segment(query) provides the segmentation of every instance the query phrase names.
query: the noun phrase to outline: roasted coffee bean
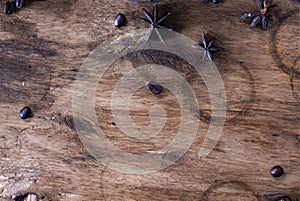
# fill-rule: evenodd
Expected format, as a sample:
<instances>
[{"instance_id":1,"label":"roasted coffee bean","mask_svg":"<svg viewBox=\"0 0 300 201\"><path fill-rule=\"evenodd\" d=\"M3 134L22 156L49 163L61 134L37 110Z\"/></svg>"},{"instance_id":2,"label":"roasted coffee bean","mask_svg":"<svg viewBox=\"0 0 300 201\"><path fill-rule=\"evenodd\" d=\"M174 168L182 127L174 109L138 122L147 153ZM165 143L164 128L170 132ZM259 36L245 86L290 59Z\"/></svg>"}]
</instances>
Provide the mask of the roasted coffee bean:
<instances>
[{"instance_id":1,"label":"roasted coffee bean","mask_svg":"<svg viewBox=\"0 0 300 201\"><path fill-rule=\"evenodd\" d=\"M277 199L275 200L278 201L292 201L292 199L290 197L286 196L282 196Z\"/></svg>"},{"instance_id":2,"label":"roasted coffee bean","mask_svg":"<svg viewBox=\"0 0 300 201\"><path fill-rule=\"evenodd\" d=\"M119 28L125 25L126 23L126 18L124 14L120 13L116 16L116 17L114 21L115 28L116 27L118 27Z\"/></svg>"},{"instance_id":3,"label":"roasted coffee bean","mask_svg":"<svg viewBox=\"0 0 300 201\"><path fill-rule=\"evenodd\" d=\"M161 93L163 88L162 87L162 86L155 82L151 82L147 84L147 86L148 90L154 94L159 94Z\"/></svg>"},{"instance_id":4,"label":"roasted coffee bean","mask_svg":"<svg viewBox=\"0 0 300 201\"><path fill-rule=\"evenodd\" d=\"M279 177L283 175L284 171L282 167L277 165L275 166L270 170L270 174L274 177Z\"/></svg>"},{"instance_id":5,"label":"roasted coffee bean","mask_svg":"<svg viewBox=\"0 0 300 201\"><path fill-rule=\"evenodd\" d=\"M12 0L10 9L9 14L12 14L15 10L16 9L15 5L15 1L13 1Z\"/></svg>"},{"instance_id":6,"label":"roasted coffee bean","mask_svg":"<svg viewBox=\"0 0 300 201\"><path fill-rule=\"evenodd\" d=\"M4 3L4 13L8 14L8 12L10 8L11 3L12 2L8 1Z\"/></svg>"},{"instance_id":7,"label":"roasted coffee bean","mask_svg":"<svg viewBox=\"0 0 300 201\"><path fill-rule=\"evenodd\" d=\"M16 8L21 9L24 5L24 0L16 0L16 5L15 3L16 7Z\"/></svg>"},{"instance_id":8,"label":"roasted coffee bean","mask_svg":"<svg viewBox=\"0 0 300 201\"><path fill-rule=\"evenodd\" d=\"M32 113L31 109L27 106L23 108L20 112L20 118L22 119L26 119L32 115Z\"/></svg>"},{"instance_id":9,"label":"roasted coffee bean","mask_svg":"<svg viewBox=\"0 0 300 201\"><path fill-rule=\"evenodd\" d=\"M17 196L18 197L14 198L14 201L38 201L44 198L42 197L44 196L40 196L34 193L26 193L28 194Z\"/></svg>"},{"instance_id":10,"label":"roasted coffee bean","mask_svg":"<svg viewBox=\"0 0 300 201\"><path fill-rule=\"evenodd\" d=\"M221 0L213 0L211 1L215 4L221 2Z\"/></svg>"},{"instance_id":11,"label":"roasted coffee bean","mask_svg":"<svg viewBox=\"0 0 300 201\"><path fill-rule=\"evenodd\" d=\"M8 15L13 13L15 9L15 1L9 2L11 1L7 1L4 5L4 13L8 14Z\"/></svg>"},{"instance_id":12,"label":"roasted coffee bean","mask_svg":"<svg viewBox=\"0 0 300 201\"><path fill-rule=\"evenodd\" d=\"M222 1L223 0L210 0L215 4L216 4ZM210 1L208 0L201 0L202 3L208 3Z\"/></svg>"}]
</instances>

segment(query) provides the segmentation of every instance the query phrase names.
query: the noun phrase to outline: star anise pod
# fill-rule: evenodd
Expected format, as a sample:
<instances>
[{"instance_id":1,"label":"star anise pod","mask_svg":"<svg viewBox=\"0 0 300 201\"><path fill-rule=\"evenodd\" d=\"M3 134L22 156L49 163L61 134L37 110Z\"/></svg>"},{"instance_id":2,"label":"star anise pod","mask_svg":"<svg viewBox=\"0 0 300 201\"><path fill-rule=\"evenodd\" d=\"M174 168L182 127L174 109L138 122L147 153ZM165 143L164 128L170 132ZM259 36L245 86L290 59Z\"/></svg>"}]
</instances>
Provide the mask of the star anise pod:
<instances>
[{"instance_id":1,"label":"star anise pod","mask_svg":"<svg viewBox=\"0 0 300 201\"><path fill-rule=\"evenodd\" d=\"M257 6L258 6L260 10L258 11L251 11L243 14L242 17L243 19L247 19L251 18L252 20L251 25L250 23L250 28L254 28L255 27L259 24L261 24L263 30L266 30L268 26L268 20L273 20L272 14L270 14L278 8L278 7L274 5L270 5L272 4L272 0L256 0Z\"/></svg>"},{"instance_id":2,"label":"star anise pod","mask_svg":"<svg viewBox=\"0 0 300 201\"><path fill-rule=\"evenodd\" d=\"M149 11L145 10L147 9L142 8L142 10L146 18L140 18L142 21L146 23L151 25L151 29L150 33L149 33L146 41L148 42L152 35L154 31L155 31L159 38L161 42L164 42L161 35L159 31L159 29L166 29L168 28L162 25L161 26L162 22L172 13L169 12L160 17L158 17L158 6L159 5L155 4L152 15Z\"/></svg>"},{"instance_id":3,"label":"star anise pod","mask_svg":"<svg viewBox=\"0 0 300 201\"><path fill-rule=\"evenodd\" d=\"M214 37L209 40L207 38L204 32L202 32L202 43L200 44L196 44L192 46L194 48L198 50L204 50L203 60L204 60L206 56L207 56L211 63L212 61L213 63L213 57L212 53L222 50L224 50L224 48L215 46L216 38Z\"/></svg>"}]
</instances>

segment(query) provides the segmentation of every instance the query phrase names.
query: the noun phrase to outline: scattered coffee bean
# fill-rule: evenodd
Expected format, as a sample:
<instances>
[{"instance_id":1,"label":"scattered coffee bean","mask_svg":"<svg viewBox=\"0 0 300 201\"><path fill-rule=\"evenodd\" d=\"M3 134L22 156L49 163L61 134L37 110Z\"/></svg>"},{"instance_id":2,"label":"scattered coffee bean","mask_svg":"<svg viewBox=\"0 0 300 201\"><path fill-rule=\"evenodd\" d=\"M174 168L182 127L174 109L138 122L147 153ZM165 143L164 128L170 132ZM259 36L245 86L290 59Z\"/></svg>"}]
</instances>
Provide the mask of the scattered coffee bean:
<instances>
[{"instance_id":1,"label":"scattered coffee bean","mask_svg":"<svg viewBox=\"0 0 300 201\"><path fill-rule=\"evenodd\" d=\"M9 15L13 13L15 9L15 3L13 0L12 2L8 1L5 3L4 4L4 13L8 14Z\"/></svg>"},{"instance_id":2,"label":"scattered coffee bean","mask_svg":"<svg viewBox=\"0 0 300 201\"><path fill-rule=\"evenodd\" d=\"M273 133L272 136L274 137L278 137L280 135L276 133Z\"/></svg>"},{"instance_id":3,"label":"scattered coffee bean","mask_svg":"<svg viewBox=\"0 0 300 201\"><path fill-rule=\"evenodd\" d=\"M32 115L32 113L31 109L27 106L23 108L20 112L20 118L22 119L26 119Z\"/></svg>"},{"instance_id":4,"label":"scattered coffee bean","mask_svg":"<svg viewBox=\"0 0 300 201\"><path fill-rule=\"evenodd\" d=\"M286 196L282 196L277 199L275 200L278 201L292 201L292 199L290 197Z\"/></svg>"},{"instance_id":5,"label":"scattered coffee bean","mask_svg":"<svg viewBox=\"0 0 300 201\"><path fill-rule=\"evenodd\" d=\"M42 197L34 193L28 193L24 195L21 195L15 198L14 201L38 201L44 197Z\"/></svg>"},{"instance_id":6,"label":"scattered coffee bean","mask_svg":"<svg viewBox=\"0 0 300 201\"><path fill-rule=\"evenodd\" d=\"M114 23L115 27L119 28L125 25L126 23L126 18L124 14L120 13L116 16L116 17L114 21Z\"/></svg>"},{"instance_id":7,"label":"scattered coffee bean","mask_svg":"<svg viewBox=\"0 0 300 201\"><path fill-rule=\"evenodd\" d=\"M216 4L222 1L223 0L210 0L215 4ZM206 3L210 1L208 0L201 0L202 3Z\"/></svg>"},{"instance_id":8,"label":"scattered coffee bean","mask_svg":"<svg viewBox=\"0 0 300 201\"><path fill-rule=\"evenodd\" d=\"M147 86L148 90L152 92L154 94L159 94L161 93L163 88L162 87L162 86L155 82L151 82L147 84Z\"/></svg>"},{"instance_id":9,"label":"scattered coffee bean","mask_svg":"<svg viewBox=\"0 0 300 201\"><path fill-rule=\"evenodd\" d=\"M282 167L277 165L275 166L270 170L270 174L274 177L279 177L283 175L284 171Z\"/></svg>"},{"instance_id":10,"label":"scattered coffee bean","mask_svg":"<svg viewBox=\"0 0 300 201\"><path fill-rule=\"evenodd\" d=\"M24 0L16 0L15 4L16 2L16 8L21 9L24 5Z\"/></svg>"},{"instance_id":11,"label":"scattered coffee bean","mask_svg":"<svg viewBox=\"0 0 300 201\"><path fill-rule=\"evenodd\" d=\"M9 8L10 10L11 3L12 2L8 1L4 3L4 13L8 14Z\"/></svg>"}]
</instances>

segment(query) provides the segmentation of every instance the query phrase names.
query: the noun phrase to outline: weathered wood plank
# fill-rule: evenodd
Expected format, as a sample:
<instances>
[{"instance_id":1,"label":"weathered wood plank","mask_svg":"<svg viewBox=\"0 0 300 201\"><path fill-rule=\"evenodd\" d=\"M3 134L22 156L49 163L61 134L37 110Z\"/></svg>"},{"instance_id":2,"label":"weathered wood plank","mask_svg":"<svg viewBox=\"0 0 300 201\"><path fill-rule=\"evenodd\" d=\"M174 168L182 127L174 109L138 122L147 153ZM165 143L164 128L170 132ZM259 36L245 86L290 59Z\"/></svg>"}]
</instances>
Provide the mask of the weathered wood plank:
<instances>
[{"instance_id":1,"label":"weathered wood plank","mask_svg":"<svg viewBox=\"0 0 300 201\"><path fill-rule=\"evenodd\" d=\"M197 0L161 1L160 12L171 11L172 15L165 22L171 28L200 43L201 32L205 31L209 36L215 36L219 46L225 47L225 51L215 54L215 64L219 70L225 86L227 99L227 117L223 133L219 142L210 155L201 161L197 154L208 128L211 105L208 91L201 77L185 62L174 56L139 53L133 54L117 61L105 75L96 93L97 109L99 124L113 144L126 151L134 153L140 153L154 149L158 150L170 143L178 129L180 121L180 109L175 97L170 91L165 91L159 98L153 96L144 88L139 89L133 96L130 111L133 121L140 126L149 125L149 106L159 103L165 108L169 117L166 127L160 134L147 141L132 138L123 134L113 122L110 106L111 95L113 88L122 76L119 72L151 62L164 64L182 74L193 88L197 97L200 113L200 127L197 136L188 152L174 164L161 171L145 175L133 175L121 174L98 163L86 150L80 141L72 123L72 92L78 70L83 61L93 49L108 39L131 30L147 27L136 18L142 17L141 7L124 0L99 0L83 1L52 0L54 1L32 1L21 10L9 16L0 13L0 159L0 199L6 201L17 195L32 192L45 196L45 200L218 200L274 200L281 195L287 195L295 200L299 200L299 155L300 111L299 22L299 4L287 0L273 1L282 9L266 32L258 28L250 30L248 24L240 18L243 13L256 8L255 1L225 1L219 4L202 4ZM123 12L128 20L128 25L118 30L113 27L113 19L118 12ZM34 116L26 120L20 120L18 114L21 108L27 104L34 110ZM285 175L275 180L269 173L270 168L279 163L285 170ZM150 10L152 6L144 6Z\"/></svg>"}]
</instances>

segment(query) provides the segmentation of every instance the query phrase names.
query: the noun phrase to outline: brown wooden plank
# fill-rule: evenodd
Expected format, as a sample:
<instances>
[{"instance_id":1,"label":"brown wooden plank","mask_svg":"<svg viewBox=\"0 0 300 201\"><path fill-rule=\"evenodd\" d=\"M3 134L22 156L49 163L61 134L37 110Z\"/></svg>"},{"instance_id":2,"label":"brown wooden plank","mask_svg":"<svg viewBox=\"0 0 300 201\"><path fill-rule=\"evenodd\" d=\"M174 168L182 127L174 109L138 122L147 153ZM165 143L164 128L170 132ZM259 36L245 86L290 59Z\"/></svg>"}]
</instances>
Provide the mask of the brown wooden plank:
<instances>
[{"instance_id":1,"label":"brown wooden plank","mask_svg":"<svg viewBox=\"0 0 300 201\"><path fill-rule=\"evenodd\" d=\"M172 15L164 22L171 28L200 43L202 30L210 37L215 35L219 46L225 47L225 51L215 54L215 63L220 72L225 86L227 99L227 113L226 122L221 138L211 154L204 159L199 159L197 153L204 140L203 134L208 130L211 105L208 92L203 80L193 69L182 60L174 56L152 53L136 53L115 62L112 68L105 74L96 94L98 102L97 112L99 123L113 144L128 152L137 153L163 148L172 140L180 122L180 109L175 97L170 91L165 91L159 98L150 94L145 87L140 89L134 94L130 111L133 120L138 126L149 125L148 111L150 106L159 103L164 106L169 116L166 128L158 135L148 141L139 140L124 135L113 122L110 106L110 100L113 87L122 76L121 72L149 62L161 63L181 73L194 89L199 104L200 118L200 127L197 136L188 152L174 164L163 170L145 175L130 175L117 172L98 163L86 150L79 139L72 120L72 92L78 70L84 60L94 48L112 37L146 26L137 19L142 16L141 6L122 0L102 0L84 1L50 0L52 1L30 1L24 8L9 16L0 13L0 194L0 200L6 201L17 195L33 192L43 196L45 200L203 200L274 200L281 195L288 195L294 200L299 200L299 145L300 123L299 4L289 0L273 1L282 8L266 32L258 28L249 30L249 23L239 18L243 13L257 8L254 1L228 1L215 5L211 3L202 4L197 0L163 0L159 6L159 12L171 11ZM129 24L118 30L113 25L113 20L118 12L125 13ZM26 120L20 120L18 114L21 108L28 104L34 112L34 116ZM285 174L279 178L273 178L269 173L270 168L279 164L284 168ZM153 6L143 6L149 9Z\"/></svg>"}]
</instances>

